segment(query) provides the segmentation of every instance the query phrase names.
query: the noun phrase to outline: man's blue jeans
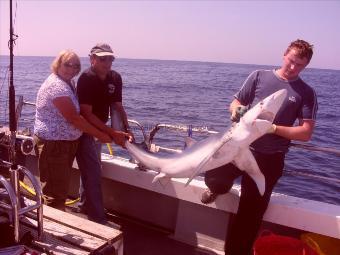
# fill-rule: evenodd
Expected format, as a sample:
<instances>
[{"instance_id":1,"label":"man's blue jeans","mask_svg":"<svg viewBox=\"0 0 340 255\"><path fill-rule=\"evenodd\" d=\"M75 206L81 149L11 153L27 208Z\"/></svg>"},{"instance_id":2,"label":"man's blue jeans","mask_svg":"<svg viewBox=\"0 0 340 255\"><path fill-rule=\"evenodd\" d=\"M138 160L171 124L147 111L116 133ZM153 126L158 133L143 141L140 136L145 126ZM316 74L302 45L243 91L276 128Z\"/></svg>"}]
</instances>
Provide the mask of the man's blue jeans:
<instances>
[{"instance_id":1,"label":"man's blue jeans","mask_svg":"<svg viewBox=\"0 0 340 255\"><path fill-rule=\"evenodd\" d=\"M84 133L80 138L77 152L76 157L79 169L81 173L80 188L80 198L79 206L84 208L87 211L88 219L102 224L106 224L106 217L104 212L103 199L101 185L101 160L100 156L101 152L101 144L95 141L93 137L89 135Z\"/></svg>"}]
</instances>

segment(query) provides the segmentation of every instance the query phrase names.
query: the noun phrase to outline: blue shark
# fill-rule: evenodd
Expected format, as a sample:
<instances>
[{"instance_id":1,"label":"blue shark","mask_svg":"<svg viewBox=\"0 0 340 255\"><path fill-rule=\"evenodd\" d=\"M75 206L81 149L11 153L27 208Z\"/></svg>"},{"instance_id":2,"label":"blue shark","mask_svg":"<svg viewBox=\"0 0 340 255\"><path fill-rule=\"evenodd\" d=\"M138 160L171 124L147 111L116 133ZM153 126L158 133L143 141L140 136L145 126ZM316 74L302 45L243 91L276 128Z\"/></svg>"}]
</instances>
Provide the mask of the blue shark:
<instances>
[{"instance_id":1,"label":"blue shark","mask_svg":"<svg viewBox=\"0 0 340 255\"><path fill-rule=\"evenodd\" d=\"M134 144L128 141L125 144L128 151L133 158L147 168L160 173L154 177L154 181L166 178L188 178L187 184L197 175L231 162L241 170L246 172L255 182L261 195L263 195L265 190L265 178L260 169L252 153L249 148L250 144L269 131L271 127L276 115L287 95L287 91L284 89L276 92L265 98L250 109L241 117L239 122L234 124L224 132L211 135L207 138L196 142L192 142L183 152L169 155L159 155L145 151Z\"/></svg>"}]
</instances>

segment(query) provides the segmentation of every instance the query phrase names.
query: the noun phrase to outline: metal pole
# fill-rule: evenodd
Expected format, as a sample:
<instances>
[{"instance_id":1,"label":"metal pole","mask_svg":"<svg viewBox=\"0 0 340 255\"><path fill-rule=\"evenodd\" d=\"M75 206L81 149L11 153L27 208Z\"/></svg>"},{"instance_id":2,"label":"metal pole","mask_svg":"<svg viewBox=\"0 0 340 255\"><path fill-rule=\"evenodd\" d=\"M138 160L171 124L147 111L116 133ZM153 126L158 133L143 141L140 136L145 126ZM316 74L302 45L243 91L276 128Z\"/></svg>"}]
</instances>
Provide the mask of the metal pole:
<instances>
[{"instance_id":1,"label":"metal pole","mask_svg":"<svg viewBox=\"0 0 340 255\"><path fill-rule=\"evenodd\" d=\"M19 241L19 224L18 213L20 209L19 196L19 190L18 179L19 179L17 163L16 162L15 147L17 126L15 110L15 92L13 78L13 46L14 42L13 35L12 9L12 0L10 2L10 41L9 45L10 51L10 57L9 80L9 119L10 123L9 123L11 135L11 142L9 156L11 164L10 175L12 185L15 193L16 201L16 205L13 209L14 218L13 220L15 241L18 243Z\"/></svg>"}]
</instances>

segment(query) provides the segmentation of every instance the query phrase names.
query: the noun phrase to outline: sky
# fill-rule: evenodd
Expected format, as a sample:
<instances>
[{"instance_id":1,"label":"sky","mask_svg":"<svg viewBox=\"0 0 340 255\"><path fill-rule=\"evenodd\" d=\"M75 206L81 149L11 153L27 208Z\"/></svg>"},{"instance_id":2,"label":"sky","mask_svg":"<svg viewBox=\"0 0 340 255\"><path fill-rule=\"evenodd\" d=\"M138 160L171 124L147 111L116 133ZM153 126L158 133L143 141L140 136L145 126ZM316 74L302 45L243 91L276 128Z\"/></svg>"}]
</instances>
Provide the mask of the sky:
<instances>
[{"instance_id":1,"label":"sky","mask_svg":"<svg viewBox=\"0 0 340 255\"><path fill-rule=\"evenodd\" d=\"M13 0L15 21L14 28L18 37L14 52L16 56L56 56L62 49L72 49L85 58L96 43L103 42L110 44L118 58L177 60L202 61L232 63L281 65L283 54L290 42L296 39L304 39L314 45L314 55L309 67L340 70L340 1L198 1L131 1L47 0L36 1L30 0ZM9 0L0 0L0 55L9 55L7 43L9 39Z\"/></svg>"}]
</instances>

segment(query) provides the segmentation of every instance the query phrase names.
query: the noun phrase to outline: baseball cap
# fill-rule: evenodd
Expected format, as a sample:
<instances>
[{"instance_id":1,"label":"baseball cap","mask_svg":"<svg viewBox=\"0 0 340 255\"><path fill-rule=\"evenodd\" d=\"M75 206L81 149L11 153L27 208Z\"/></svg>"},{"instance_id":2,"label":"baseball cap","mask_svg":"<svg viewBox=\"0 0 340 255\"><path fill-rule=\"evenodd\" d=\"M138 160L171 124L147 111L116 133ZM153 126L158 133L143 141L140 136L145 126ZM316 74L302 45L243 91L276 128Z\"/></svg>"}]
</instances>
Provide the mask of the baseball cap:
<instances>
[{"instance_id":1,"label":"baseball cap","mask_svg":"<svg viewBox=\"0 0 340 255\"><path fill-rule=\"evenodd\" d=\"M114 56L113 52L111 48L108 44L103 43L99 43L93 47L90 52L90 55L95 54L97 56Z\"/></svg>"}]
</instances>

